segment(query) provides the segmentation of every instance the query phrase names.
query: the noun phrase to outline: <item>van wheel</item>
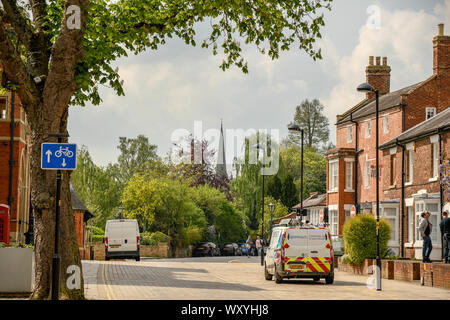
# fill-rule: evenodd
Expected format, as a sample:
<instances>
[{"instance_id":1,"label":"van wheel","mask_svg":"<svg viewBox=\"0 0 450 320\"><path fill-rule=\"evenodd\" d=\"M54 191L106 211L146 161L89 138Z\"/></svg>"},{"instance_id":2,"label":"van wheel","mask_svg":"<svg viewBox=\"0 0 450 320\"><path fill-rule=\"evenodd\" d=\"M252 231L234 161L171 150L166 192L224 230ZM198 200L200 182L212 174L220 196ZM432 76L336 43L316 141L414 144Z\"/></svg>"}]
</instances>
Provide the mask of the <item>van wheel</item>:
<instances>
[{"instance_id":1,"label":"van wheel","mask_svg":"<svg viewBox=\"0 0 450 320\"><path fill-rule=\"evenodd\" d=\"M105 261L109 261L111 259L107 256L105 256Z\"/></svg>"},{"instance_id":2,"label":"van wheel","mask_svg":"<svg viewBox=\"0 0 450 320\"><path fill-rule=\"evenodd\" d=\"M325 278L326 284L333 284L334 280L334 273L332 273Z\"/></svg>"},{"instance_id":3,"label":"van wheel","mask_svg":"<svg viewBox=\"0 0 450 320\"><path fill-rule=\"evenodd\" d=\"M277 268L275 268L275 282L278 284L282 283L283 279L283 277L277 272Z\"/></svg>"},{"instance_id":4,"label":"van wheel","mask_svg":"<svg viewBox=\"0 0 450 320\"><path fill-rule=\"evenodd\" d=\"M140 256L138 256L134 259L137 261L140 261Z\"/></svg>"},{"instance_id":5,"label":"van wheel","mask_svg":"<svg viewBox=\"0 0 450 320\"><path fill-rule=\"evenodd\" d=\"M265 275L265 279L269 281L272 280L273 276L272 275L268 273L268 269L266 264L265 266L265 270L264 271Z\"/></svg>"},{"instance_id":6,"label":"van wheel","mask_svg":"<svg viewBox=\"0 0 450 320\"><path fill-rule=\"evenodd\" d=\"M313 281L320 281L320 277L318 276L314 276L313 279Z\"/></svg>"}]
</instances>

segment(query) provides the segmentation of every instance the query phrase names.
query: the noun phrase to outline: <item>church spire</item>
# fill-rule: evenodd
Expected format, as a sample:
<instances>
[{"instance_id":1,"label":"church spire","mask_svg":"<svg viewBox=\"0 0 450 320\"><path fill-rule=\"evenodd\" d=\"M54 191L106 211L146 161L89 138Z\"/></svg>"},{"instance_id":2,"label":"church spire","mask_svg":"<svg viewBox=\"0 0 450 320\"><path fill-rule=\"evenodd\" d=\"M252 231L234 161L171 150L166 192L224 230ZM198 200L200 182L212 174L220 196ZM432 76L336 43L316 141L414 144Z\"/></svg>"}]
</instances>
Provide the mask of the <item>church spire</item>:
<instances>
[{"instance_id":1,"label":"church spire","mask_svg":"<svg viewBox=\"0 0 450 320\"><path fill-rule=\"evenodd\" d=\"M221 118L221 126L220 133L219 146L217 162L216 169L216 175L228 179L227 171L226 166L226 162L225 147L223 129L223 123Z\"/></svg>"}]
</instances>

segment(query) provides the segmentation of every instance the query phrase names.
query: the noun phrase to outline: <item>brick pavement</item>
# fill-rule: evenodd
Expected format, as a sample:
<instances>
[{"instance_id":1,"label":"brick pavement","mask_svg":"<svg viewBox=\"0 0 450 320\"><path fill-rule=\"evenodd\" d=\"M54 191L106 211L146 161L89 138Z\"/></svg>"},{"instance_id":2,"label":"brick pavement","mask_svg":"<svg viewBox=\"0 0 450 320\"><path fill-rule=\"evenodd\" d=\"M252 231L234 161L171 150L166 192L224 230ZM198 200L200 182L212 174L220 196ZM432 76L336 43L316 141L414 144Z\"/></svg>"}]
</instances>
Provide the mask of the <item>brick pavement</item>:
<instances>
[{"instance_id":1,"label":"brick pavement","mask_svg":"<svg viewBox=\"0 0 450 320\"><path fill-rule=\"evenodd\" d=\"M311 279L297 280L288 280L281 284L277 284L273 281L266 281L258 258L236 257L218 257L213 258L163 259L143 259L139 262L130 260L120 261L83 261L83 273L85 278L86 298L91 299L130 299L135 300L158 299L164 300L179 299L201 300L205 299L228 300L243 300L250 299L258 300L297 299L343 299L347 300L364 299L414 299L421 300L425 299L436 300L441 299L450 300L450 290L421 286L418 282L414 283L382 279L383 290L379 292L368 289L366 285L367 277L354 275L336 270L334 285L326 285L322 279L319 283L314 283Z\"/></svg>"}]
</instances>

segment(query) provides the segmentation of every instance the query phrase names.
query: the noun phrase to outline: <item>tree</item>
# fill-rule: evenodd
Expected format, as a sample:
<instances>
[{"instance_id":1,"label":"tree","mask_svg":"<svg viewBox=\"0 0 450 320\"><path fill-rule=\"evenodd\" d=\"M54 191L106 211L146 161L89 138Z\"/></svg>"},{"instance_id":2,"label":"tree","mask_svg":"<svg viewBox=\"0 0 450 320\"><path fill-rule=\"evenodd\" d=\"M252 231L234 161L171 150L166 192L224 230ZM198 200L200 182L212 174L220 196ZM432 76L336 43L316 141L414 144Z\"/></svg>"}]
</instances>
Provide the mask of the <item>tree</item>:
<instances>
[{"instance_id":1,"label":"tree","mask_svg":"<svg viewBox=\"0 0 450 320\"><path fill-rule=\"evenodd\" d=\"M312 192L326 193L326 160L322 154L317 152L312 148L308 149L304 150L304 166L303 170L304 172L303 180L304 178L303 189L303 199L307 198ZM300 192L300 187L301 181L300 177L301 157L301 150L297 145L280 151L280 158L282 158L287 173L293 176L295 185Z\"/></svg>"},{"instance_id":2,"label":"tree","mask_svg":"<svg viewBox=\"0 0 450 320\"><path fill-rule=\"evenodd\" d=\"M191 197L191 192L187 183L165 177L156 178L149 176L138 174L126 185L122 198L124 207L124 217L136 219L141 223L146 223L150 226L156 224L157 228L150 229L153 231L160 231L169 236L169 256L174 258L176 250L197 240L203 236L207 223L205 216L202 210L196 206Z\"/></svg>"},{"instance_id":3,"label":"tree","mask_svg":"<svg viewBox=\"0 0 450 320\"><path fill-rule=\"evenodd\" d=\"M71 181L78 194L87 207L94 215L94 219L96 226L104 229L107 220L112 218L117 212L120 202L121 190L120 186L110 174L109 171L95 165L86 147L82 146L78 151L77 168L71 175Z\"/></svg>"},{"instance_id":4,"label":"tree","mask_svg":"<svg viewBox=\"0 0 450 320\"><path fill-rule=\"evenodd\" d=\"M292 175L288 174L282 181L281 196L280 200L287 208L291 208L298 203L297 191L296 187L294 183L294 180Z\"/></svg>"},{"instance_id":5,"label":"tree","mask_svg":"<svg viewBox=\"0 0 450 320\"><path fill-rule=\"evenodd\" d=\"M310 148L322 144L327 144L329 137L329 125L328 118L323 113L324 106L316 98L311 101L307 99L297 106L292 124L296 124L304 130L304 142L305 146ZM289 140L299 145L301 144L301 132L289 132Z\"/></svg>"},{"instance_id":6,"label":"tree","mask_svg":"<svg viewBox=\"0 0 450 320\"><path fill-rule=\"evenodd\" d=\"M270 226L271 218L270 209L269 205L271 202L275 205L274 207L274 211L272 215L272 219L274 220L275 219L280 218L290 213L290 208L287 207L280 201L269 196L264 198L264 238L267 239L270 237L270 232L271 224ZM258 230L261 230L261 224L259 224Z\"/></svg>"},{"instance_id":7,"label":"tree","mask_svg":"<svg viewBox=\"0 0 450 320\"><path fill-rule=\"evenodd\" d=\"M147 137L143 135L138 135L136 139L123 137L119 137L119 144L117 148L120 150L120 154L117 163L108 165L108 170L120 185L122 187L138 173L142 173L149 170L152 166L152 162L158 160L158 157L156 153L157 146L150 144Z\"/></svg>"},{"instance_id":8,"label":"tree","mask_svg":"<svg viewBox=\"0 0 450 320\"><path fill-rule=\"evenodd\" d=\"M224 194L216 189L206 185L202 185L192 188L192 197L197 206L202 209L208 222L208 225L213 226L217 236L214 240L220 243L229 242L237 242L245 237L244 222L246 219L242 213L231 203L229 202Z\"/></svg>"},{"instance_id":9,"label":"tree","mask_svg":"<svg viewBox=\"0 0 450 320\"><path fill-rule=\"evenodd\" d=\"M246 44L255 44L261 52L274 59L279 57L280 51L289 49L294 43L314 59L321 58L321 52L314 47L315 39L321 37L320 28L324 23L321 8L330 8L330 0L310 0L289 2L269 0L261 2L209 1L162 1L144 0L138 1L120 0L116 1L96 0L34 0L20 2L8 0L2 0L0 32L0 62L2 66L2 86L17 93L31 129L31 196L35 217L35 248L36 254L35 283L32 299L45 299L49 296L51 284L51 264L54 248L54 221L53 212L56 189L56 172L40 170L40 145L44 142L56 142L56 137L49 137L49 133L67 133L69 105L99 104L101 100L98 89L102 85L109 85L119 96L124 94L118 71L111 66L114 61L130 53L137 54L149 48L154 50L174 36L184 40L187 45L196 46L194 24L211 19L211 34L202 43L203 48L212 48L213 55L218 53L218 42L225 57L220 67L225 70L234 65L246 72L249 68L242 56L242 48L236 37L242 37ZM70 172L62 172L60 242L61 248L60 291L63 298L80 299L84 297L82 280L80 290L68 290L65 286L68 275L66 271L69 265L81 266L77 245L69 188Z\"/></svg>"}]
</instances>

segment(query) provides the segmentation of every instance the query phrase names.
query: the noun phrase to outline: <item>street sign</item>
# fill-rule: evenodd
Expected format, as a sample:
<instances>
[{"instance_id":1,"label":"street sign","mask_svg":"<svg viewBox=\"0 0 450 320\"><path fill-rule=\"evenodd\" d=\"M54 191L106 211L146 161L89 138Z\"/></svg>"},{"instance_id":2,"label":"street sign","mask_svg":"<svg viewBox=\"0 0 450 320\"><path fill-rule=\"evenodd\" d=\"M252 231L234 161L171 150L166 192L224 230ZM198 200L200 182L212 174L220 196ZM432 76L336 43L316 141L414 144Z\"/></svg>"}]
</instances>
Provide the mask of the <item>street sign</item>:
<instances>
[{"instance_id":1,"label":"street sign","mask_svg":"<svg viewBox=\"0 0 450 320\"><path fill-rule=\"evenodd\" d=\"M42 143L41 148L41 168L45 170L72 170L76 169L77 162L76 160L77 144L61 143Z\"/></svg>"},{"instance_id":2,"label":"street sign","mask_svg":"<svg viewBox=\"0 0 450 320\"><path fill-rule=\"evenodd\" d=\"M355 217L356 215L356 208L354 204L351 208L350 213L351 217Z\"/></svg>"}]
</instances>

